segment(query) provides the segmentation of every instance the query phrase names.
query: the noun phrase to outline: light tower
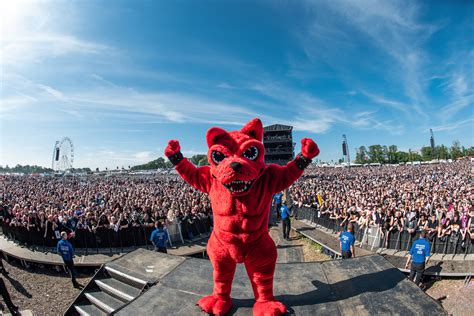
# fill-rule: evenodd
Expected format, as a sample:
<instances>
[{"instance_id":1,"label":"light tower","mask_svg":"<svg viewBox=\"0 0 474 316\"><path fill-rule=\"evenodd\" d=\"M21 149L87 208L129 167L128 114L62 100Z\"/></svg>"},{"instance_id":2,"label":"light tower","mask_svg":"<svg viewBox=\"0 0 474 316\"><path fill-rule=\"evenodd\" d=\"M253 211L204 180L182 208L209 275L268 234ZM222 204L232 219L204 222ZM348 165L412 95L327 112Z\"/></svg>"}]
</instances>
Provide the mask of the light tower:
<instances>
[{"instance_id":1,"label":"light tower","mask_svg":"<svg viewBox=\"0 0 474 316\"><path fill-rule=\"evenodd\" d=\"M342 135L343 139L342 148L343 152L343 156L344 156L346 161L348 162L348 166L350 167L350 156L348 144L346 135L344 134Z\"/></svg>"},{"instance_id":2,"label":"light tower","mask_svg":"<svg viewBox=\"0 0 474 316\"><path fill-rule=\"evenodd\" d=\"M434 135L432 129L430 129L430 144L432 151L432 158L437 157L438 161L439 159L439 158L436 152L435 143Z\"/></svg>"}]
</instances>

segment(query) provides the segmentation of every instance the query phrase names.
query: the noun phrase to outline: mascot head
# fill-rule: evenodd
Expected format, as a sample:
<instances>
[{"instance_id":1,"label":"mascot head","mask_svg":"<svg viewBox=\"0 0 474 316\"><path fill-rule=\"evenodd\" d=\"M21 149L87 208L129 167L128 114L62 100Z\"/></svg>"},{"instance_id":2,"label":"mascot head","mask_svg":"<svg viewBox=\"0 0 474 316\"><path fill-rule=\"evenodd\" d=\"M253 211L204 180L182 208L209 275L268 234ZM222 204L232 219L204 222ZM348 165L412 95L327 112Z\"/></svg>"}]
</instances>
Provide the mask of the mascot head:
<instances>
[{"instance_id":1,"label":"mascot head","mask_svg":"<svg viewBox=\"0 0 474 316\"><path fill-rule=\"evenodd\" d=\"M222 183L225 188L233 195L245 195L250 189L255 180L259 178L265 170L263 138L263 129L262 122L256 118L247 123L241 130L228 132L218 127L214 127L208 130L206 137L208 148L208 160L210 164L212 176Z\"/></svg>"}]
</instances>

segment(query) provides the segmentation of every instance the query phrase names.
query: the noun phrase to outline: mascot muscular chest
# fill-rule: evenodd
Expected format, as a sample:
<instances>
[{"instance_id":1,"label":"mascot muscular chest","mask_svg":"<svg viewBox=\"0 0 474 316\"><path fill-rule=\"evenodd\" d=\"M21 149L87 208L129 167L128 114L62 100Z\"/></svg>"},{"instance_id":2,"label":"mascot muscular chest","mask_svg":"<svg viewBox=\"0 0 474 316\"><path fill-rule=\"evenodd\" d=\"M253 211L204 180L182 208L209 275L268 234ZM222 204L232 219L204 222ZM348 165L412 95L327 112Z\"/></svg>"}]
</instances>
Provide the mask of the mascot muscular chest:
<instances>
[{"instance_id":1,"label":"mascot muscular chest","mask_svg":"<svg viewBox=\"0 0 474 316\"><path fill-rule=\"evenodd\" d=\"M214 290L212 294L199 300L198 304L202 310L210 314L225 315L233 305L230 295L232 282L237 263L244 263L250 279L256 301L253 309L255 315L283 315L287 308L280 302L276 301L273 295L273 277L277 254L275 245L268 232L268 222L271 199L274 194L287 188L303 174L303 170L320 151L312 139L302 139L302 153L285 166L266 165L264 161L263 128L260 119L253 119L240 130L229 132L217 127L209 129L206 136L208 147L208 158L210 165L197 168L181 154L179 142L175 140L169 141L165 154L176 167L177 171L183 179L197 189L209 194L211 200L214 219L214 228L207 246L207 251L214 269Z\"/></svg>"}]
</instances>

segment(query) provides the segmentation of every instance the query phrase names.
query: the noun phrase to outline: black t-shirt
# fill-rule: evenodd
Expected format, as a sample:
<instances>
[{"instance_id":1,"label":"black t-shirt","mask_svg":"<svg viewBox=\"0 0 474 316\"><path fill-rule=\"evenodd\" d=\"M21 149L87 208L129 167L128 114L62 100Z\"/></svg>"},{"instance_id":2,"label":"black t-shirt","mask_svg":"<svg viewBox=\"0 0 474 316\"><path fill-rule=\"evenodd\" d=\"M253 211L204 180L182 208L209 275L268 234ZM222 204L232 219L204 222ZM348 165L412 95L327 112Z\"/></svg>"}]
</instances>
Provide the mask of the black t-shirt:
<instances>
[{"instance_id":1,"label":"black t-shirt","mask_svg":"<svg viewBox=\"0 0 474 316\"><path fill-rule=\"evenodd\" d=\"M457 226L459 228L461 225L461 220L459 219L457 220L452 222L451 225L453 226Z\"/></svg>"},{"instance_id":2,"label":"black t-shirt","mask_svg":"<svg viewBox=\"0 0 474 316\"><path fill-rule=\"evenodd\" d=\"M130 222L131 226L137 227L141 226L141 224L138 218L134 219L132 219L131 224Z\"/></svg>"},{"instance_id":3,"label":"black t-shirt","mask_svg":"<svg viewBox=\"0 0 474 316\"><path fill-rule=\"evenodd\" d=\"M125 226L129 224L128 220L125 218L124 218L120 220L119 225L120 226Z\"/></svg>"},{"instance_id":4,"label":"black t-shirt","mask_svg":"<svg viewBox=\"0 0 474 316\"><path fill-rule=\"evenodd\" d=\"M433 222L430 218L428 221L428 228L433 229L435 229L438 225L438 220L435 219Z\"/></svg>"},{"instance_id":5,"label":"black t-shirt","mask_svg":"<svg viewBox=\"0 0 474 316\"><path fill-rule=\"evenodd\" d=\"M382 223L382 220L380 215L377 211L375 214L375 224L376 224L378 225Z\"/></svg>"},{"instance_id":6,"label":"black t-shirt","mask_svg":"<svg viewBox=\"0 0 474 316\"><path fill-rule=\"evenodd\" d=\"M47 230L47 234L50 236L54 235L53 234L53 224L52 222L48 220L46 223Z\"/></svg>"},{"instance_id":7,"label":"black t-shirt","mask_svg":"<svg viewBox=\"0 0 474 316\"><path fill-rule=\"evenodd\" d=\"M109 224L110 224L108 219L106 219L108 218L104 216L99 218L99 222L98 226L109 226Z\"/></svg>"}]
</instances>

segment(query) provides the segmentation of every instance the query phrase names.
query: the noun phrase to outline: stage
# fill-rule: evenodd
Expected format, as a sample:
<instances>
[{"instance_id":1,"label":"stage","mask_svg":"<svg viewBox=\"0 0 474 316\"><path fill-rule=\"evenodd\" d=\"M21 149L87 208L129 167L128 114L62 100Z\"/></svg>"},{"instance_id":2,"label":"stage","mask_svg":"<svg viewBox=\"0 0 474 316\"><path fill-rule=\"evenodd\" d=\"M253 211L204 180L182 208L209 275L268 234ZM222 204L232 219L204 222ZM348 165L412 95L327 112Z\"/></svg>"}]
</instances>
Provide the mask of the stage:
<instances>
[{"instance_id":1,"label":"stage","mask_svg":"<svg viewBox=\"0 0 474 316\"><path fill-rule=\"evenodd\" d=\"M445 315L446 313L437 301L432 299L406 278L403 274L380 255L374 255L346 260L334 260L321 263L278 263L276 269L274 287L275 296L286 304L291 314L302 315L346 315L393 314L416 315ZM142 314L169 315L205 315L195 304L199 298L212 293L212 268L210 262L204 259L188 258L184 260L174 260L166 259L167 264L159 265L161 255L156 258L154 265L158 277L156 285L152 286L145 292L114 313L119 315ZM234 280L232 294L235 303L230 315L252 315L253 295L247 275L243 266L239 264ZM140 274L146 264L139 264L140 256L129 261ZM134 256L133 252L125 256ZM145 254L141 250L140 257ZM121 262L116 262L116 268ZM133 267L127 264L129 270Z\"/></svg>"}]
</instances>

